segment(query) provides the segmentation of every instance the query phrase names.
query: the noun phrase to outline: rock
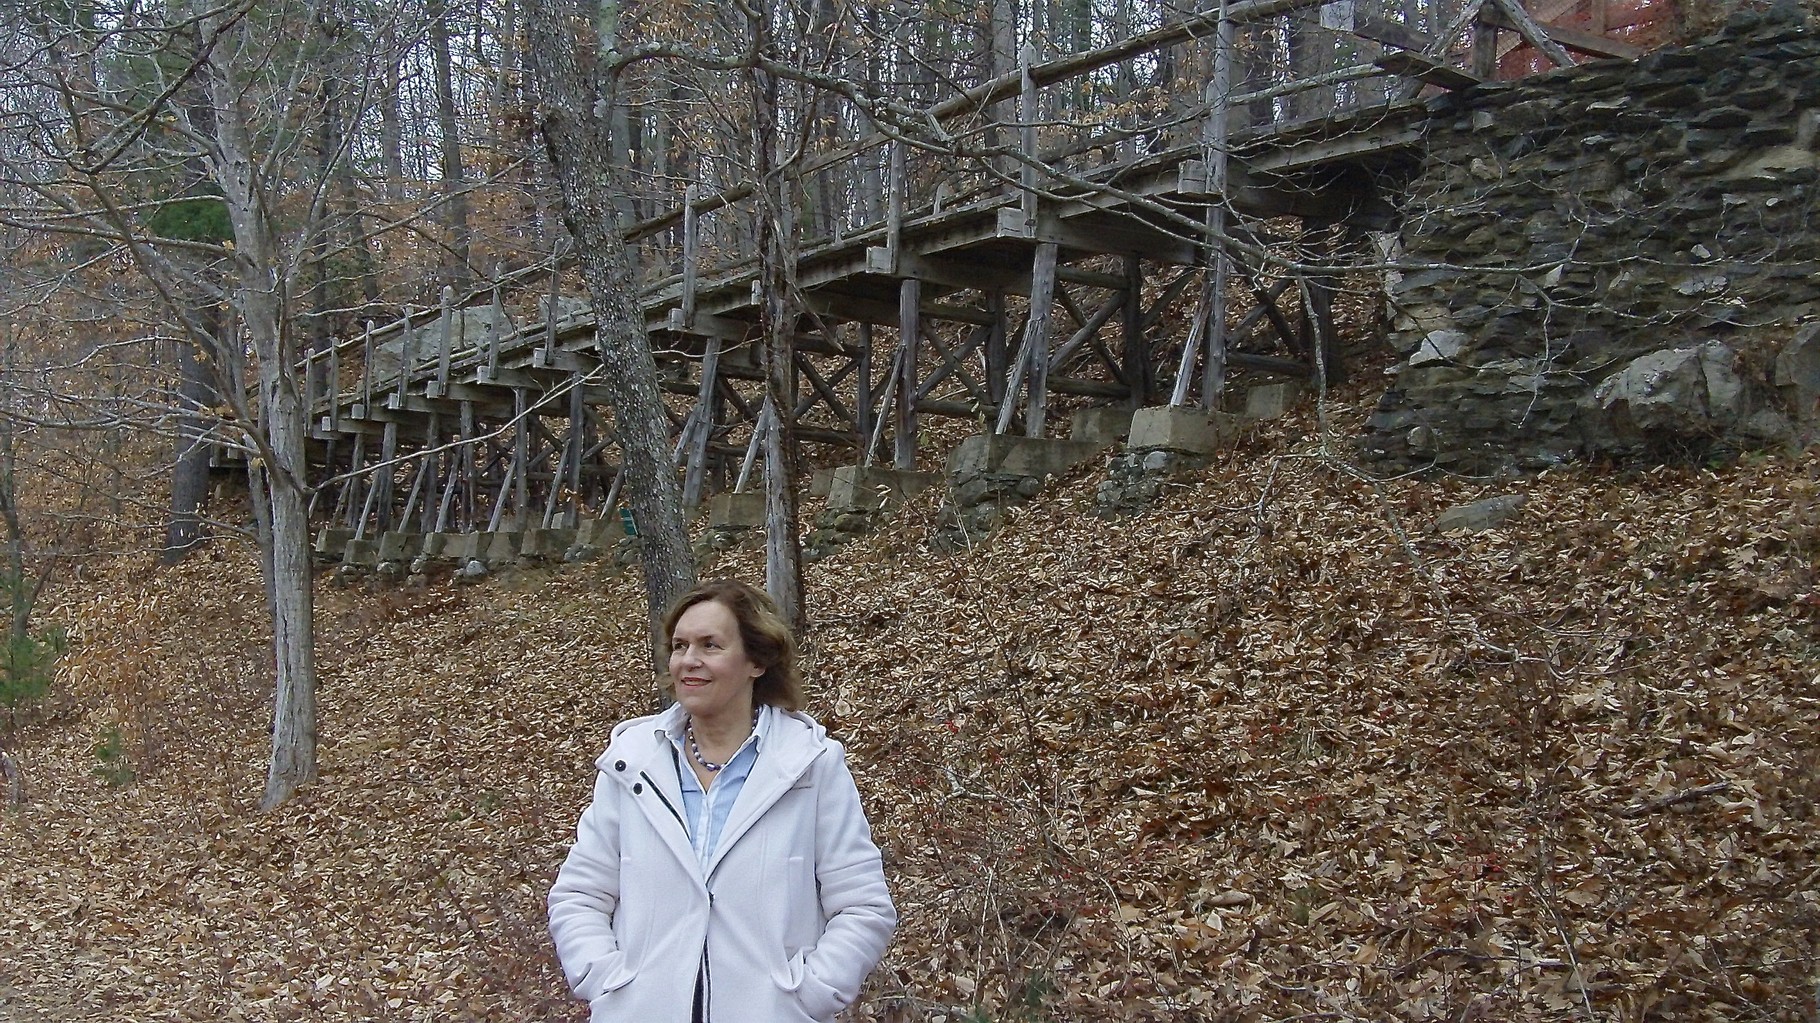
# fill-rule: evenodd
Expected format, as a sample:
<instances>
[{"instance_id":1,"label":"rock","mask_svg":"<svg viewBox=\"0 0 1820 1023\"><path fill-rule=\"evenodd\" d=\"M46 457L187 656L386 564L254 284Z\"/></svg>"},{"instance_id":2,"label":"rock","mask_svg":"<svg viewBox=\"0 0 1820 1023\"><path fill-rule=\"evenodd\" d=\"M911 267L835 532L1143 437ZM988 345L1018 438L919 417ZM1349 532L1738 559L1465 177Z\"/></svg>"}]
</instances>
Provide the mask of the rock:
<instances>
[{"instance_id":1,"label":"rock","mask_svg":"<svg viewBox=\"0 0 1820 1023\"><path fill-rule=\"evenodd\" d=\"M1494 528L1508 521L1529 500L1526 494L1511 494L1498 496L1447 509L1437 515L1434 524L1434 529L1439 532L1458 531L1482 531Z\"/></svg>"},{"instance_id":2,"label":"rock","mask_svg":"<svg viewBox=\"0 0 1820 1023\"><path fill-rule=\"evenodd\" d=\"M485 578L489 573L488 567L484 562L477 559L467 561L457 572L456 576L459 581L472 582Z\"/></svg>"},{"instance_id":3,"label":"rock","mask_svg":"<svg viewBox=\"0 0 1820 1023\"><path fill-rule=\"evenodd\" d=\"M1636 359L1597 387L1593 397L1618 431L1686 435L1709 433L1716 427L1739 422L1749 410L1744 407L1745 388L1735 371L1735 357L1724 345L1711 343L1697 347L1651 352Z\"/></svg>"},{"instance_id":4,"label":"rock","mask_svg":"<svg viewBox=\"0 0 1820 1023\"><path fill-rule=\"evenodd\" d=\"M1796 420L1807 424L1820 421L1820 322L1803 326L1777 355L1774 369L1773 382Z\"/></svg>"}]
</instances>

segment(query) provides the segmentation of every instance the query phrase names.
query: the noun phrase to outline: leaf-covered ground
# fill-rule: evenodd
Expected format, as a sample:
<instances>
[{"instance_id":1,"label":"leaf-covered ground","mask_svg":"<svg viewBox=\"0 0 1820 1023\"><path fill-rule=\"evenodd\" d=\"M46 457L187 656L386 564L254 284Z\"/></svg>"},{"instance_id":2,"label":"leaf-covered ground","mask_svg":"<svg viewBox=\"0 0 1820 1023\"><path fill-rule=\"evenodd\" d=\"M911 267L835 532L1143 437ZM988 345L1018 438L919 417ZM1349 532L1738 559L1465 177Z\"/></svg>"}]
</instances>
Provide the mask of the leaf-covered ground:
<instances>
[{"instance_id":1,"label":"leaf-covered ground","mask_svg":"<svg viewBox=\"0 0 1820 1023\"><path fill-rule=\"evenodd\" d=\"M813 710L848 742L904 920L856 1018L874 1020L1813 1020L1820 936L1820 583L1820 457L1753 457L1719 470L1570 468L1526 479L1368 479L1305 410L1254 431L1205 471L1181 477L1150 514L1107 522L1090 514L1101 461L1060 482L975 551L933 552L934 496L909 507L882 535L809 567ZM250 554L223 544L176 570L124 558L60 585L40 612L73 639L49 702L20 718L16 747L29 799L0 817L0 1018L24 1020L576 1020L543 933L542 903L611 723L649 705L639 584L593 566L531 571L469 587L318 591L322 780L277 814L258 815L270 689L262 595ZM1435 533L1433 515L1457 503L1508 492L1529 497L1514 521L1490 533ZM1346 437L1362 410L1342 397L1329 408L1331 436ZM710 570L756 576L760 556L737 551Z\"/></svg>"}]
</instances>

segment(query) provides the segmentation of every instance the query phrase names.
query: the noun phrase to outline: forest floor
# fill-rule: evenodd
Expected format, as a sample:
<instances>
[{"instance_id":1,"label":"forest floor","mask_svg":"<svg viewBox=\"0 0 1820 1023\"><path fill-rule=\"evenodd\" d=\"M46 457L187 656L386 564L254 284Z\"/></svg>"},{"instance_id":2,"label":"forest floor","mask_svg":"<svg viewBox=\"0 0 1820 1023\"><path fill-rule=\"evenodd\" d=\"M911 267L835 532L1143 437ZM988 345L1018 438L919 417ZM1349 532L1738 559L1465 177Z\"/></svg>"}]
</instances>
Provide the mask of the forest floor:
<instances>
[{"instance_id":1,"label":"forest floor","mask_svg":"<svg viewBox=\"0 0 1820 1023\"><path fill-rule=\"evenodd\" d=\"M807 568L811 709L847 744L904 921L856 1013L858 1020L1813 1020L1820 967L1820 514L1820 456L1750 456L1725 467L1627 471L1583 465L1515 479L1367 478L1346 457L1366 404L1363 389L1334 397L1323 426L1312 408L1258 427L1206 470L1180 477L1146 515L1106 521L1091 514L1100 461L1059 482L974 550L933 551L936 497L920 498L877 536ZM49 699L19 716L14 740L28 799L0 816L0 1018L12 1020L583 1020L564 990L543 926L543 895L565 850L611 724L650 705L640 583L595 565L521 571L469 586L319 588L321 779L276 813L256 813L267 751L269 631L253 555L225 542L173 569L139 556L92 563L48 592L38 620L66 628L71 642ZM1436 533L1438 510L1506 492L1528 497L1515 519L1488 533ZM759 576L761 554L726 554L707 573Z\"/></svg>"}]
</instances>

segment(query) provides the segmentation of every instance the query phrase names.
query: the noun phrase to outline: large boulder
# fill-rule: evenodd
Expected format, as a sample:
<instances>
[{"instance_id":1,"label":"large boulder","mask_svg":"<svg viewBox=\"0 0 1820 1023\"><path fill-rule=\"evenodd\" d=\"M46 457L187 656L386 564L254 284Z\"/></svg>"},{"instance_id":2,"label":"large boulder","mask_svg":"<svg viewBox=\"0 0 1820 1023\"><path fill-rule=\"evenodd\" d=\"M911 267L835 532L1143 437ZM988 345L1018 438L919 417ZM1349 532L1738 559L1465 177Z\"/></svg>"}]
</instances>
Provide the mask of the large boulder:
<instances>
[{"instance_id":1,"label":"large boulder","mask_svg":"<svg viewBox=\"0 0 1820 1023\"><path fill-rule=\"evenodd\" d=\"M1787 419L1768 407L1760 390L1739 372L1735 352L1716 341L1697 346L1657 351L1640 355L1596 387L1585 402L1583 422L1587 450L1620 457L1672 448L1703 450L1716 442L1731 447L1757 446L1789 436Z\"/></svg>"}]
</instances>

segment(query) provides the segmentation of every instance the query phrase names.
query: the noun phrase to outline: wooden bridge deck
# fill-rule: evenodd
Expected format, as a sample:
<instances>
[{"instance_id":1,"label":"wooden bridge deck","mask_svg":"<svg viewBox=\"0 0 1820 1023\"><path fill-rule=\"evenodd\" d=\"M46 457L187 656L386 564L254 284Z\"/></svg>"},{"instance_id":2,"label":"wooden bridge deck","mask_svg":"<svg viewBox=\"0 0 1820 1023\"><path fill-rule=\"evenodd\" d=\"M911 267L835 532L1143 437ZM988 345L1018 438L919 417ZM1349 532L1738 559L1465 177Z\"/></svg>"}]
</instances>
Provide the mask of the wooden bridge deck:
<instances>
[{"instance_id":1,"label":"wooden bridge deck","mask_svg":"<svg viewBox=\"0 0 1820 1023\"><path fill-rule=\"evenodd\" d=\"M1033 202L1028 186L922 207L800 251L794 271L806 317L797 339L799 441L845 446L856 460L870 461L893 412L892 455L902 468L914 459L915 415L960 415L1003 426L1020 413L1031 435L1041 435L1047 391L1136 406L1159 398L1182 341L1178 332L1156 337L1157 319L1193 284L1227 272L1200 230L1214 211L1250 222L1284 215L1319 224L1371 224L1418 163L1426 106L1411 99L1424 80L1463 85L1476 79L1430 54L1389 47L1375 62L1390 83L1381 102L1311 118L1282 120L1171 145L1044 183ZM430 324L406 319L318 357L309 396L322 479L317 514L362 536L397 529L440 532L558 523L585 508L611 508L618 488L591 315L583 303L548 295L533 323L514 322L497 288L490 303L458 311L449 295ZM751 261L703 273L688 265L644 289L645 320L665 390L692 400L675 411L676 459L688 465L688 503L749 465L760 419L759 296L761 267ZM1303 310L1299 291L1287 311L1268 305L1278 293L1249 276L1259 307L1229 330L1234 341L1254 326L1289 333ZM1226 359L1286 373L1313 371L1307 362L1232 352ZM1053 307L1074 322L1059 344L1040 328ZM1021 344L1008 318L1006 296L1027 301L1028 309ZM1514 2L1484 4L1507 24ZM1221 117L1257 94L1213 106ZM958 325L959 330L926 330L916 320ZM1224 307L1200 312L1225 329ZM1014 363L1031 366L1035 382L1022 382ZM1123 335L1115 346L1100 336L1110 328ZM1175 402L1189 389L1177 380Z\"/></svg>"}]
</instances>

